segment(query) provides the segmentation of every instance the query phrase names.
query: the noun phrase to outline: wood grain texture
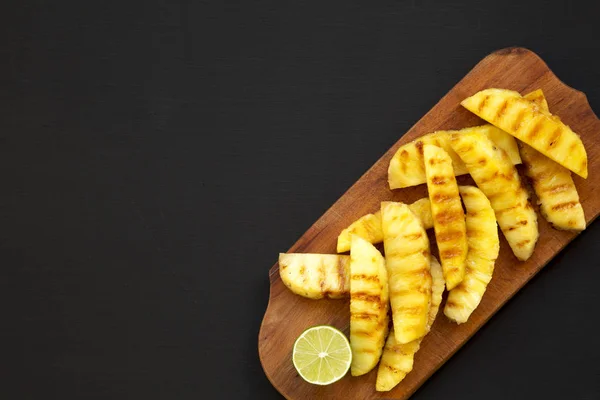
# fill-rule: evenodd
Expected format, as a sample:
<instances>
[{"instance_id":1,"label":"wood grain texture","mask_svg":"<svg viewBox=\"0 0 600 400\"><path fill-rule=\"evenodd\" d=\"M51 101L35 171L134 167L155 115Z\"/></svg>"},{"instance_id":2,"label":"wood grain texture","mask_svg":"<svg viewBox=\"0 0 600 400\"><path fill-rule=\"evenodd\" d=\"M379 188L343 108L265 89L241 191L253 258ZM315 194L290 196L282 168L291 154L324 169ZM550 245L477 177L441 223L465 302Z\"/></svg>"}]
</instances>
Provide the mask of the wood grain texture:
<instances>
[{"instance_id":1,"label":"wood grain texture","mask_svg":"<svg viewBox=\"0 0 600 400\"><path fill-rule=\"evenodd\" d=\"M349 300L309 300L291 293L280 280L277 263L270 270L270 299L259 334L259 355L265 373L276 389L288 399L326 398L331 399L406 399L451 356L520 289L575 237L577 233L555 230L539 215L540 239L532 257L525 262L518 262L501 234L501 247L494 274L481 303L465 324L457 325L451 322L440 312L431 332L426 336L416 357L413 371L393 391L381 393L375 391L376 368L369 374L359 377L347 376L337 383L324 387L308 384L299 377L291 363L291 353L294 341L306 328L319 324L330 324L348 333L349 321ZM521 48L509 48L494 52L482 60L394 145L291 247L287 252L335 253L337 234L363 214L378 211L381 200L412 202L427 195L425 185L391 191L387 183L387 170L389 161L399 146L427 133L442 129L458 129L479 124L481 120L459 105L460 101L480 90L491 87L511 89L524 94L539 88L543 89L552 113L556 114L581 137L587 150L590 175L587 180L574 176L588 224L600 214L600 174L600 146L598 142L600 131L600 122L590 107L584 94L566 85L555 76L541 58L531 51ZM471 177L458 177L459 184L472 183Z\"/></svg>"}]
</instances>

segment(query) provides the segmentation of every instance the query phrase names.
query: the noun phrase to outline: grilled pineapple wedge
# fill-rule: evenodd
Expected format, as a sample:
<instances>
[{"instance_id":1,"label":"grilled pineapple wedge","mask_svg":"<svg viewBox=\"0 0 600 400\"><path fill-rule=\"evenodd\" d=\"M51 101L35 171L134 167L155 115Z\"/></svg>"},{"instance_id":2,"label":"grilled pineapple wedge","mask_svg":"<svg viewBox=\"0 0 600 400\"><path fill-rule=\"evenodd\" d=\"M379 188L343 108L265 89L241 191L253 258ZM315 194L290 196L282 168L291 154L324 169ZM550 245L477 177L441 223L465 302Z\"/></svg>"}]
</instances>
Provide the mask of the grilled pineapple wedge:
<instances>
[{"instance_id":1,"label":"grilled pineapple wedge","mask_svg":"<svg viewBox=\"0 0 600 400\"><path fill-rule=\"evenodd\" d=\"M383 233L381 227L381 211L371 214L367 214L355 221L339 234L337 244L337 253L345 252L350 250L351 235L355 234L363 238L373 244L379 243L383 241ZM430 203L428 198L422 198L409 205L412 212L419 218L425 229L429 229L433 227L433 220L432 220Z\"/></svg>"},{"instance_id":2,"label":"grilled pineapple wedge","mask_svg":"<svg viewBox=\"0 0 600 400\"><path fill-rule=\"evenodd\" d=\"M457 134L452 136L451 143L453 148L463 161L477 185L489 199L499 225L513 252L519 260L527 260L532 254L539 236L536 213L529 202L528 195L522 185L518 174L505 152L496 147L490 139L478 132L472 132L468 134Z\"/></svg>"},{"instance_id":3,"label":"grilled pineapple wedge","mask_svg":"<svg viewBox=\"0 0 600 400\"><path fill-rule=\"evenodd\" d=\"M435 234L445 281L447 289L451 290L462 281L465 273L465 261L467 253L467 242L465 218L452 165L452 159L442 148L431 145L424 145L424 160L428 190Z\"/></svg>"},{"instance_id":4,"label":"grilled pineapple wedge","mask_svg":"<svg viewBox=\"0 0 600 400\"><path fill-rule=\"evenodd\" d=\"M430 306L432 282L430 271L430 264L429 241L425 231L419 220L406 204L394 202L382 202L381 207L386 267L387 267L390 300L396 341L403 344L424 336L426 332L428 311Z\"/></svg>"},{"instance_id":5,"label":"grilled pineapple wedge","mask_svg":"<svg viewBox=\"0 0 600 400\"><path fill-rule=\"evenodd\" d=\"M519 143L526 174L531 180L540 205L540 211L544 218L557 229L568 230L583 230L587 227L583 209L580 203L578 193L569 170L545 156L525 143ZM537 104L541 110L548 111L548 105L542 91L539 89L524 96L524 98Z\"/></svg>"},{"instance_id":6,"label":"grilled pineapple wedge","mask_svg":"<svg viewBox=\"0 0 600 400\"><path fill-rule=\"evenodd\" d=\"M472 313L479 304L492 277L494 267L499 251L499 240L495 214L487 197L478 188L471 186L460 186L459 190L467 211L466 222L467 227L468 251L465 275L463 280L460 284L450 291L443 313L450 319L460 324L466 322Z\"/></svg>"},{"instance_id":7,"label":"grilled pineapple wedge","mask_svg":"<svg viewBox=\"0 0 600 400\"><path fill-rule=\"evenodd\" d=\"M378 369L376 384L376 391L388 391L394 388L413 368L414 354L419 350L422 339L417 339L405 344L400 344L396 341L394 332L391 330L386 342ZM432 255L431 260L430 270L433 282L432 286L431 305L429 310L427 326L427 331L429 331L437 315L440 306L445 285L441 266Z\"/></svg>"},{"instance_id":8,"label":"grilled pineapple wedge","mask_svg":"<svg viewBox=\"0 0 600 400\"><path fill-rule=\"evenodd\" d=\"M588 175L586 150L579 136L557 118L541 108L536 104L522 97L518 92L502 89L491 88L481 91L461 102L463 106L480 117L519 139L553 160L584 178Z\"/></svg>"},{"instance_id":9,"label":"grilled pineapple wedge","mask_svg":"<svg viewBox=\"0 0 600 400\"><path fill-rule=\"evenodd\" d=\"M521 153L525 166L525 174L530 178L539 203L542 216L556 229L581 231L586 228L584 212L579 200L579 196L570 171L542 154L527 144L521 143Z\"/></svg>"},{"instance_id":10,"label":"grilled pineapple wedge","mask_svg":"<svg viewBox=\"0 0 600 400\"><path fill-rule=\"evenodd\" d=\"M347 297L350 292L350 256L346 255L290 253L280 253L279 258L279 270L282 281L293 293L312 299L320 299L325 297L334 298L338 298Z\"/></svg>"},{"instance_id":11,"label":"grilled pineapple wedge","mask_svg":"<svg viewBox=\"0 0 600 400\"><path fill-rule=\"evenodd\" d=\"M487 136L499 147L506 151L514 165L521 163L521 160L517 144L514 138L510 135L492 125L486 124L486 125L467 128L457 131L439 131L425 135L414 141L400 147L391 159L388 170L388 180L390 189L402 188L422 184L426 182L426 177L423 159L423 145L432 145L440 147L448 153L452 160L454 172L456 176L467 174L468 172L463 162L453 150L450 144L450 138L453 133L458 132L468 132L475 131L480 132Z\"/></svg>"},{"instance_id":12,"label":"grilled pineapple wedge","mask_svg":"<svg viewBox=\"0 0 600 400\"><path fill-rule=\"evenodd\" d=\"M388 307L389 301L387 273L383 256L371 243L356 235L352 235L351 243L350 280L350 343L352 351L351 375L356 376L365 374L372 370L377 364L381 355L388 328Z\"/></svg>"}]
</instances>

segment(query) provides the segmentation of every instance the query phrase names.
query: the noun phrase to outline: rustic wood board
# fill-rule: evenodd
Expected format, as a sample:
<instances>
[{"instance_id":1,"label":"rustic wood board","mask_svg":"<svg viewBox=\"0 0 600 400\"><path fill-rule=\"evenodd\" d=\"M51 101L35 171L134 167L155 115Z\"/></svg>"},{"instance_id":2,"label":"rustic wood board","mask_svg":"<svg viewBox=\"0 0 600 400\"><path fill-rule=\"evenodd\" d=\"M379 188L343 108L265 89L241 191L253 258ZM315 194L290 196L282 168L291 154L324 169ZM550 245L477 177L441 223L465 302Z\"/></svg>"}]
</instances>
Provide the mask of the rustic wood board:
<instances>
[{"instance_id":1,"label":"rustic wood board","mask_svg":"<svg viewBox=\"0 0 600 400\"><path fill-rule=\"evenodd\" d=\"M480 305L465 324L457 325L449 321L440 311L430 333L426 336L416 357L413 371L392 391L381 393L375 391L376 368L368 374L360 377L347 376L338 382L328 386L318 386L305 383L296 372L290 359L294 341L306 328L320 324L329 324L342 330L347 334L349 330L349 300L309 300L293 294L281 281L277 263L270 270L270 299L259 334L259 355L265 373L276 389L288 399L368 399L383 398L406 399L447 360L521 288L574 238L576 234L552 229L543 218L539 217L540 238L532 257L526 262L517 261L501 234L501 249L492 280ZM481 120L460 106L460 101L480 90L491 87L512 89L524 94L539 88L543 89L552 111L581 136L587 150L589 166L589 177L586 181L574 175L588 224L600 214L600 143L600 122L590 107L584 94L566 85L557 78L539 56L524 48L509 48L494 52L482 60L394 145L290 248L287 252L318 253L335 253L337 237L340 231L360 216L379 209L381 201L389 200L411 202L426 195L426 185L391 191L387 183L387 170L389 161L399 146L427 133L442 129L456 129L481 124ZM472 182L469 177L460 177L459 183Z\"/></svg>"}]
</instances>

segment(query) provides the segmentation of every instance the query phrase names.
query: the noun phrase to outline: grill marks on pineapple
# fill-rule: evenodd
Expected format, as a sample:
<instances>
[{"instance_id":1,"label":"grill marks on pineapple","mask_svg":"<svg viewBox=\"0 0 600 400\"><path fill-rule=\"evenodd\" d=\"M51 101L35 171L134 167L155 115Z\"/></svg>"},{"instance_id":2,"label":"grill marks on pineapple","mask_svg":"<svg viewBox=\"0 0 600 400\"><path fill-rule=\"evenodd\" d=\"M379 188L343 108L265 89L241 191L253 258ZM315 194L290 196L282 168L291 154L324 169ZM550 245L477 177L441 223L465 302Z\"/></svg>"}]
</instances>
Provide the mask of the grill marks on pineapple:
<instances>
[{"instance_id":1,"label":"grill marks on pineapple","mask_svg":"<svg viewBox=\"0 0 600 400\"><path fill-rule=\"evenodd\" d=\"M515 225L508 228L506 229L509 231L510 231L521 228L523 226L527 225L528 223L528 221L527 220L523 220L521 221L520 221Z\"/></svg>"},{"instance_id":2,"label":"grill marks on pineapple","mask_svg":"<svg viewBox=\"0 0 600 400\"><path fill-rule=\"evenodd\" d=\"M414 340L405 344L398 343L395 338L395 332L392 330L386 342L380 364L377 376L376 387L376 391L386 391L390 390L400 382L413 369L414 355L419 349L422 338ZM432 256L430 266L432 283L427 322L427 332L430 329L438 313L439 307L441 303L445 284L440 264Z\"/></svg>"},{"instance_id":3,"label":"grill marks on pineapple","mask_svg":"<svg viewBox=\"0 0 600 400\"><path fill-rule=\"evenodd\" d=\"M417 149L418 153L422 158L423 154L423 149L424 143L420 140L416 142L415 145Z\"/></svg>"},{"instance_id":4,"label":"grill marks on pineapple","mask_svg":"<svg viewBox=\"0 0 600 400\"><path fill-rule=\"evenodd\" d=\"M364 238L356 235L351 237L350 260L350 341L353 357L351 368L351 375L358 376L367 373L377 364L383 347L388 324L388 305L389 297L387 279L388 281L384 258L376 248Z\"/></svg>"},{"instance_id":5,"label":"grill marks on pineapple","mask_svg":"<svg viewBox=\"0 0 600 400\"><path fill-rule=\"evenodd\" d=\"M558 145L557 144L562 136L562 127L558 126L559 127L556 127L554 131L550 137L549 143L548 144L548 148L550 148L556 145Z\"/></svg>"},{"instance_id":6,"label":"grill marks on pineapple","mask_svg":"<svg viewBox=\"0 0 600 400\"><path fill-rule=\"evenodd\" d=\"M429 272L429 242L424 229L419 220L406 204L400 203L382 202L382 225L384 236L384 243L389 281L389 287L395 337L399 343L406 343L423 336L426 332L427 312L431 295L431 276Z\"/></svg>"},{"instance_id":7,"label":"grill marks on pineapple","mask_svg":"<svg viewBox=\"0 0 600 400\"><path fill-rule=\"evenodd\" d=\"M479 104L477 108L479 113L481 113L487 106L487 104L489 100L489 96L485 96Z\"/></svg>"},{"instance_id":8,"label":"grill marks on pineapple","mask_svg":"<svg viewBox=\"0 0 600 400\"><path fill-rule=\"evenodd\" d=\"M520 130L524 119L526 114L524 110L521 109L517 111L517 114L513 121L512 126L512 130L516 132Z\"/></svg>"},{"instance_id":9,"label":"grill marks on pineapple","mask_svg":"<svg viewBox=\"0 0 600 400\"><path fill-rule=\"evenodd\" d=\"M450 289L460 282L464 273L464 262L467 250L465 220L451 158L448 153L439 147L425 146L424 154L427 183L433 218L436 238L442 265L447 284Z\"/></svg>"},{"instance_id":10,"label":"grill marks on pineapple","mask_svg":"<svg viewBox=\"0 0 600 400\"><path fill-rule=\"evenodd\" d=\"M465 253L463 249L455 247L456 248L451 248L443 250L440 251L440 257L441 259L445 259L447 260L457 258ZM459 269L455 267L446 267L446 274L459 271Z\"/></svg>"},{"instance_id":11,"label":"grill marks on pineapple","mask_svg":"<svg viewBox=\"0 0 600 400\"><path fill-rule=\"evenodd\" d=\"M416 232L416 233L405 235L402 237L408 241L413 241L418 239L422 237L424 233L420 232Z\"/></svg>"},{"instance_id":12,"label":"grill marks on pineapple","mask_svg":"<svg viewBox=\"0 0 600 400\"><path fill-rule=\"evenodd\" d=\"M486 89L462 101L461 104L466 108L541 152L548 157L581 176L587 179L588 170L586 151L579 136L574 132L557 117L549 113L545 100L533 102L523 97L517 92L500 89ZM489 107L482 107L482 102L489 100ZM503 107L504 118L497 117ZM505 101L509 105L503 106ZM529 97L535 99L534 95Z\"/></svg>"},{"instance_id":13,"label":"grill marks on pineapple","mask_svg":"<svg viewBox=\"0 0 600 400\"><path fill-rule=\"evenodd\" d=\"M534 140L543 128L544 122L542 118L537 118L533 124L533 125L525 134L529 141L530 140Z\"/></svg>"},{"instance_id":14,"label":"grill marks on pineapple","mask_svg":"<svg viewBox=\"0 0 600 400\"><path fill-rule=\"evenodd\" d=\"M568 191L571 189L571 185L567 184L559 184L543 190L542 191L550 195L554 195Z\"/></svg>"},{"instance_id":15,"label":"grill marks on pineapple","mask_svg":"<svg viewBox=\"0 0 600 400\"><path fill-rule=\"evenodd\" d=\"M451 211L449 210L445 210L447 211L442 211L434 215L434 221L438 223L440 225L447 225L451 223L460 219L461 217L460 213Z\"/></svg>"},{"instance_id":16,"label":"grill marks on pineapple","mask_svg":"<svg viewBox=\"0 0 600 400\"><path fill-rule=\"evenodd\" d=\"M508 101L506 100L504 100L498 108L498 110L494 118L495 120L499 119L503 117L506 111L508 105Z\"/></svg>"},{"instance_id":17,"label":"grill marks on pineapple","mask_svg":"<svg viewBox=\"0 0 600 400\"><path fill-rule=\"evenodd\" d=\"M376 308L380 308L382 304L381 297L380 295L376 295L370 294L366 292L357 292L351 294L351 300L359 300L367 303L371 303L377 305Z\"/></svg>"},{"instance_id":18,"label":"grill marks on pineapple","mask_svg":"<svg viewBox=\"0 0 600 400\"><path fill-rule=\"evenodd\" d=\"M378 314L375 314L367 312L362 312L364 313L352 313L351 315L351 319L356 320L364 320L376 322L380 319L379 318Z\"/></svg>"},{"instance_id":19,"label":"grill marks on pineapple","mask_svg":"<svg viewBox=\"0 0 600 400\"><path fill-rule=\"evenodd\" d=\"M439 192L432 195L432 199L436 204L439 203L450 202L455 200L455 196Z\"/></svg>"},{"instance_id":20,"label":"grill marks on pineapple","mask_svg":"<svg viewBox=\"0 0 600 400\"><path fill-rule=\"evenodd\" d=\"M357 274L353 274L351 277L352 280L360 280L372 282L379 283L379 277L376 275Z\"/></svg>"},{"instance_id":21,"label":"grill marks on pineapple","mask_svg":"<svg viewBox=\"0 0 600 400\"><path fill-rule=\"evenodd\" d=\"M463 281L449 292L444 311L447 317L458 323L466 322L479 303L492 276L494 263L498 255L499 248L498 233L494 211L491 206L489 199L485 196L481 190L472 186L461 186L460 190L467 212L467 235L469 239L469 250L466 263L465 277Z\"/></svg>"},{"instance_id":22,"label":"grill marks on pineapple","mask_svg":"<svg viewBox=\"0 0 600 400\"><path fill-rule=\"evenodd\" d=\"M448 182L447 178L438 176L436 176L431 178L431 183L435 185L444 185Z\"/></svg>"},{"instance_id":23,"label":"grill marks on pineapple","mask_svg":"<svg viewBox=\"0 0 600 400\"><path fill-rule=\"evenodd\" d=\"M446 305L447 308L459 309L463 309L466 308L466 305L462 303L450 300L447 300ZM462 292L464 294L468 294L468 292L461 286L457 286L454 290L458 290L458 292Z\"/></svg>"},{"instance_id":24,"label":"grill marks on pineapple","mask_svg":"<svg viewBox=\"0 0 600 400\"><path fill-rule=\"evenodd\" d=\"M343 297L349 294L349 287L347 283L349 272L348 268L350 256L344 255L312 254L308 253L299 254L291 253L281 253L279 257L279 270L280 276L285 285L293 292L308 298L319 299L324 297L337 298Z\"/></svg>"},{"instance_id":25,"label":"grill marks on pineapple","mask_svg":"<svg viewBox=\"0 0 600 400\"><path fill-rule=\"evenodd\" d=\"M526 174L531 180L535 192L539 201L541 215L557 229L576 230L586 229L585 217L579 199L577 191L569 170L548 158L541 153L526 144L521 144L521 152ZM562 127L557 127L554 132L551 141L556 146L562 146ZM584 158L583 162L588 162Z\"/></svg>"},{"instance_id":26,"label":"grill marks on pineapple","mask_svg":"<svg viewBox=\"0 0 600 400\"><path fill-rule=\"evenodd\" d=\"M436 236L436 240L443 243L446 242L450 242L458 240L464 237L465 235L462 231L456 230L448 230L450 231L445 231Z\"/></svg>"},{"instance_id":27,"label":"grill marks on pineapple","mask_svg":"<svg viewBox=\"0 0 600 400\"><path fill-rule=\"evenodd\" d=\"M347 273L346 268L341 258L340 258L336 266L337 274L338 274L339 290L340 293L345 292L349 292L348 282L346 280Z\"/></svg>"},{"instance_id":28,"label":"grill marks on pineapple","mask_svg":"<svg viewBox=\"0 0 600 400\"><path fill-rule=\"evenodd\" d=\"M564 210L575 207L579 204L579 202L571 201L568 202L560 203L552 207L552 210L559 211Z\"/></svg>"},{"instance_id":29,"label":"grill marks on pineapple","mask_svg":"<svg viewBox=\"0 0 600 400\"><path fill-rule=\"evenodd\" d=\"M530 257L533 250L539 234L537 228L537 217L529 202L527 191L523 188L518 174L507 155L501 151L495 151L493 142L483 135L475 133L467 135L454 135L452 139L452 146L463 161L475 181L490 201L501 229L517 258L524 260ZM478 164L483 155L489 161L483 167ZM524 238L530 240L527 246L519 245ZM471 146L475 147L472 151L463 151L463 149ZM511 102L507 107L507 114L514 115L510 110ZM527 224L522 224L522 220L527 220Z\"/></svg>"},{"instance_id":30,"label":"grill marks on pineapple","mask_svg":"<svg viewBox=\"0 0 600 400\"><path fill-rule=\"evenodd\" d=\"M306 268L303 264L299 269L299 275L303 282L306 282L307 277L306 274ZM320 269L320 266L319 267Z\"/></svg>"}]
</instances>

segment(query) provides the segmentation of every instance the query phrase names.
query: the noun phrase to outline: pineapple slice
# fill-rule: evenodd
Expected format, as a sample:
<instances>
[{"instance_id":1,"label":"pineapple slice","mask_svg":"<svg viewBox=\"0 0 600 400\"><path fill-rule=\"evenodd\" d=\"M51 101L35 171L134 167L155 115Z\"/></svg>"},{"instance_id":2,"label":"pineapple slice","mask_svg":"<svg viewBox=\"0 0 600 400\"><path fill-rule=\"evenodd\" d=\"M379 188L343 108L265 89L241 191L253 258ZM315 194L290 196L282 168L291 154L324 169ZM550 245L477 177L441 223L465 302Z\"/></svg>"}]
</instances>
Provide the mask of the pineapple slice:
<instances>
[{"instance_id":1,"label":"pineapple slice","mask_svg":"<svg viewBox=\"0 0 600 400\"><path fill-rule=\"evenodd\" d=\"M471 186L460 186L459 188L467 213L466 220L469 248L466 263L466 271L464 279L461 283L449 292L448 298L445 306L444 313L448 318L460 324L466 322L480 302L493 273L495 261L499 252L499 240L495 214L487 197L478 188Z\"/></svg>"},{"instance_id":2,"label":"pineapple slice","mask_svg":"<svg viewBox=\"0 0 600 400\"><path fill-rule=\"evenodd\" d=\"M383 241L383 233L381 229L381 212L379 211L373 214L367 214L361 217L352 223L339 234L337 242L337 252L339 253L349 251L351 246L351 239L353 235L357 235L373 244L379 243Z\"/></svg>"},{"instance_id":3,"label":"pineapple slice","mask_svg":"<svg viewBox=\"0 0 600 400\"><path fill-rule=\"evenodd\" d=\"M347 296L350 292L350 280L348 279L350 274L350 256L346 255L314 254L288 253L280 253L279 258L279 270L282 281L293 293L312 299L320 299L324 297L335 298L341 298Z\"/></svg>"},{"instance_id":4,"label":"pineapple slice","mask_svg":"<svg viewBox=\"0 0 600 400\"><path fill-rule=\"evenodd\" d=\"M557 118L534 103L522 97L518 92L502 89L486 89L460 102L463 106L480 117L519 139L553 160L584 178L588 175L586 150L579 136Z\"/></svg>"},{"instance_id":5,"label":"pineapple slice","mask_svg":"<svg viewBox=\"0 0 600 400\"><path fill-rule=\"evenodd\" d=\"M365 239L373 244L379 243L383 241L383 233L381 227L381 211L371 214L367 214L355 221L339 234L337 244L337 252L340 253L350 250L351 235L355 234ZM429 229L433 227L433 220L432 220L430 203L428 198L422 198L408 206L411 210L421 221L425 229Z\"/></svg>"},{"instance_id":6,"label":"pineapple slice","mask_svg":"<svg viewBox=\"0 0 600 400\"><path fill-rule=\"evenodd\" d=\"M376 391L388 391L392 389L405 378L408 373L412 371L413 367L415 353L420 349L420 345L422 338L417 339L405 344L401 344L396 341L395 332L392 328L387 338L377 373L376 386Z\"/></svg>"},{"instance_id":7,"label":"pineapple slice","mask_svg":"<svg viewBox=\"0 0 600 400\"><path fill-rule=\"evenodd\" d=\"M365 374L372 370L378 362L381 355L388 328L388 307L389 299L387 273L383 256L371 243L356 235L352 235L350 260L350 343L352 351L351 375L356 376Z\"/></svg>"},{"instance_id":8,"label":"pineapple slice","mask_svg":"<svg viewBox=\"0 0 600 400\"><path fill-rule=\"evenodd\" d=\"M528 199L528 194L522 186L518 173L508 158L505 152L497 148L490 139L478 132L472 132L468 134L453 135L451 141L453 148L463 161L477 185L489 199L496 216L499 225L516 257L520 260L527 260L532 254L539 235L536 214Z\"/></svg>"},{"instance_id":9,"label":"pineapple slice","mask_svg":"<svg viewBox=\"0 0 600 400\"><path fill-rule=\"evenodd\" d=\"M388 180L390 189L402 188L422 184L426 182L426 178L425 169L423 161L423 146L428 144L440 147L448 153L452 160L455 175L457 176L469 173L468 172L463 162L453 150L450 144L450 138L453 133L458 132L467 132L476 131L481 132L491 139L499 147L506 151L514 165L521 163L521 160L516 141L512 136L492 125L486 124L487 125L467 128L457 131L439 131L425 135L414 141L400 147L391 159L388 170Z\"/></svg>"},{"instance_id":10,"label":"pineapple slice","mask_svg":"<svg viewBox=\"0 0 600 400\"><path fill-rule=\"evenodd\" d=\"M570 171L542 154L528 145L521 142L520 146L526 174L531 180L540 205L540 211L544 218L557 229L572 230L583 230L587 227L583 209L579 201L579 197ZM542 111L549 111L547 102L542 91L539 89L524 96L524 98L537 104Z\"/></svg>"},{"instance_id":11,"label":"pineapple slice","mask_svg":"<svg viewBox=\"0 0 600 400\"><path fill-rule=\"evenodd\" d=\"M385 255L395 337L398 342L404 344L421 337L425 336L431 297L432 280L430 272L430 264L429 241L425 231L419 220L412 212L406 204L394 202L381 202L381 208Z\"/></svg>"},{"instance_id":12,"label":"pineapple slice","mask_svg":"<svg viewBox=\"0 0 600 400\"><path fill-rule=\"evenodd\" d=\"M413 368L414 355L419 349L422 338L414 340L406 344L400 344L396 341L394 332L392 329L388 336L378 370L376 385L376 391L388 391L395 387ZM445 285L441 266L436 259L432 255L430 269L433 283L432 288L431 305L429 311L427 326L427 331L429 331L437 315L440 306Z\"/></svg>"},{"instance_id":13,"label":"pineapple slice","mask_svg":"<svg viewBox=\"0 0 600 400\"><path fill-rule=\"evenodd\" d=\"M451 290L462 281L465 271L465 261L467 253L467 242L465 218L453 169L451 157L442 148L431 145L424 145L424 161L427 179L427 183L436 239L447 289Z\"/></svg>"},{"instance_id":14,"label":"pineapple slice","mask_svg":"<svg viewBox=\"0 0 600 400\"><path fill-rule=\"evenodd\" d=\"M525 166L525 174L530 178L539 203L542 216L557 229L570 230L583 230L587 227L583 209L580 203L578 193L569 170L545 156L527 144L521 143L521 153Z\"/></svg>"},{"instance_id":15,"label":"pineapple slice","mask_svg":"<svg viewBox=\"0 0 600 400\"><path fill-rule=\"evenodd\" d=\"M427 198L422 198L408 205L409 209L415 214L422 224L424 229L429 229L433 228L433 219L431 209L430 200Z\"/></svg>"}]
</instances>

